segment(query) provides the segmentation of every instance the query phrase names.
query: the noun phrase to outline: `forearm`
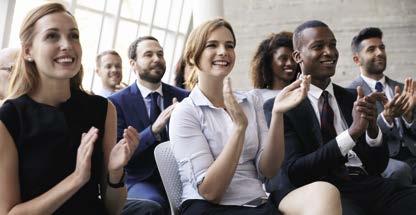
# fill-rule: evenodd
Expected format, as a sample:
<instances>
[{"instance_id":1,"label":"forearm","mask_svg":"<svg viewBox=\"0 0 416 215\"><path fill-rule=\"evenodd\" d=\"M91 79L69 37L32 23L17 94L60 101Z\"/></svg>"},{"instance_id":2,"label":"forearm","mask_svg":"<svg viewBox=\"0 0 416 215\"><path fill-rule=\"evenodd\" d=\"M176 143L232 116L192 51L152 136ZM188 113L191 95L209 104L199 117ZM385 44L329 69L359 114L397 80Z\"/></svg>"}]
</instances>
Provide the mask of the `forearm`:
<instances>
[{"instance_id":1,"label":"forearm","mask_svg":"<svg viewBox=\"0 0 416 215\"><path fill-rule=\"evenodd\" d=\"M37 214L41 215L48 214L52 214L77 192L84 184L73 172L72 174L67 177L62 181L56 185L51 189L45 193L29 201L18 204L12 208L9 214Z\"/></svg>"},{"instance_id":2,"label":"forearm","mask_svg":"<svg viewBox=\"0 0 416 215\"><path fill-rule=\"evenodd\" d=\"M243 148L246 128L235 128L234 131L229 140L218 157L211 165L207 170L206 174L204 179L198 188L199 193L207 200L216 203L220 202L222 196L228 187L233 177L238 164L241 153Z\"/></svg>"},{"instance_id":3,"label":"forearm","mask_svg":"<svg viewBox=\"0 0 416 215\"><path fill-rule=\"evenodd\" d=\"M260 167L261 174L268 178L272 178L277 172L280 167L282 162L284 158L284 136L283 113L273 113L272 115L269 132L268 133L267 142L262 154L259 165Z\"/></svg>"},{"instance_id":4,"label":"forearm","mask_svg":"<svg viewBox=\"0 0 416 215\"><path fill-rule=\"evenodd\" d=\"M125 186L123 187L117 188L113 188L108 184L106 175L104 175L101 184L105 186L103 191L103 197L108 214L113 215L120 214L125 203L126 198L127 196L127 192ZM109 174L109 179L111 183L116 184L122 180L124 180L123 175L123 171L122 169Z\"/></svg>"}]
</instances>

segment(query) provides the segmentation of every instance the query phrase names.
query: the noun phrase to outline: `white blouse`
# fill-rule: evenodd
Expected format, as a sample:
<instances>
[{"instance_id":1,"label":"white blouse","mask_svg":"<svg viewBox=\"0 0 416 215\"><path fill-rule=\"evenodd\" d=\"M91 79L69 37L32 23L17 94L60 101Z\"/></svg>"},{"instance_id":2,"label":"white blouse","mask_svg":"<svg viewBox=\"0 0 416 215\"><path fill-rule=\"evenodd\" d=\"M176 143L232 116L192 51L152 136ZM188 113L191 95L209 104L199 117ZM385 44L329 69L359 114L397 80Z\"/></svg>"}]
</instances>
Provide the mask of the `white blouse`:
<instances>
[{"instance_id":1,"label":"white blouse","mask_svg":"<svg viewBox=\"0 0 416 215\"><path fill-rule=\"evenodd\" d=\"M183 186L182 202L189 199L204 199L199 195L197 185L202 182L207 170L210 166L220 154L227 143L233 130L233 123L230 117L224 109L214 107L210 101L206 98L197 86L193 89L188 98L184 99L175 109L172 114L170 121L170 139L175 157L178 163L181 181ZM264 146L267 136L268 129L266 123L263 111L261 99L256 93L250 92L239 93L235 91L234 95L242 108L248 120L248 126L246 130L244 145L236 171L220 203L223 205L241 205L259 197L266 197L266 194L262 187L263 176L260 175L258 165Z\"/></svg>"}]
</instances>

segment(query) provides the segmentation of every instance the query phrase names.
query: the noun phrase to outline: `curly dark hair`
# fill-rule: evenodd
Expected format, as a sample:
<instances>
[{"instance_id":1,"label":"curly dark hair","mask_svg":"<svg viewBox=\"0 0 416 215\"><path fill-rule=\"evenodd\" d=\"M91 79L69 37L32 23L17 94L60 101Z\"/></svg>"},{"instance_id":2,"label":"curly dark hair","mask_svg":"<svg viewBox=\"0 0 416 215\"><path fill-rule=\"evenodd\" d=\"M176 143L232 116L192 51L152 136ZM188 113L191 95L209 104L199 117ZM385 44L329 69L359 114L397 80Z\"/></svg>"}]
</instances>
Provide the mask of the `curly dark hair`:
<instances>
[{"instance_id":1,"label":"curly dark hair","mask_svg":"<svg viewBox=\"0 0 416 215\"><path fill-rule=\"evenodd\" d=\"M273 89L273 74L272 67L273 55L275 51L281 47L286 47L293 50L292 35L294 35L290 32L283 31L276 34L274 33L260 43L251 62L251 78L254 88L269 89Z\"/></svg>"}]
</instances>

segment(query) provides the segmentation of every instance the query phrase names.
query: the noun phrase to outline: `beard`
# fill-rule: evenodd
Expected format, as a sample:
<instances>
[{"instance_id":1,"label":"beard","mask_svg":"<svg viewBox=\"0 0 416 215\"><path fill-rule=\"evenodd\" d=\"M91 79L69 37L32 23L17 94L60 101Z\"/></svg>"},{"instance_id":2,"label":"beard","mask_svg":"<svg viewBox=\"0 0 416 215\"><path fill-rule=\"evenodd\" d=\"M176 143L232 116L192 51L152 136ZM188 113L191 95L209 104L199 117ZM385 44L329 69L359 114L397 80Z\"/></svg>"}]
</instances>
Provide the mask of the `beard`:
<instances>
[{"instance_id":1,"label":"beard","mask_svg":"<svg viewBox=\"0 0 416 215\"><path fill-rule=\"evenodd\" d=\"M139 74L140 79L141 79L148 82L156 84L156 83L160 83L163 76L165 72L165 65L161 64L159 64L155 66L147 69L142 70ZM153 70L158 70L156 71L151 71Z\"/></svg>"},{"instance_id":2,"label":"beard","mask_svg":"<svg viewBox=\"0 0 416 215\"><path fill-rule=\"evenodd\" d=\"M381 64L377 64L373 62L370 62L366 63L364 67L365 67L366 71L371 74L382 74L384 71L386 67L386 61L383 61L385 62Z\"/></svg>"}]
</instances>

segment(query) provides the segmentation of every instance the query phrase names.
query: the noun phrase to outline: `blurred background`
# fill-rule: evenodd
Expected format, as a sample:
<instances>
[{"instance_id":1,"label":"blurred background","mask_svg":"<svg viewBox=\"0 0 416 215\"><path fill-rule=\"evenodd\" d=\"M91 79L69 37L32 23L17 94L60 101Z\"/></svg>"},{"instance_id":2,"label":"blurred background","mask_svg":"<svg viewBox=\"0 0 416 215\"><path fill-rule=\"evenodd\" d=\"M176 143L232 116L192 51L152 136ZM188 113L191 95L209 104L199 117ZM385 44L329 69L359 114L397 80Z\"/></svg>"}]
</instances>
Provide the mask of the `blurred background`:
<instances>
[{"instance_id":1,"label":"blurred background","mask_svg":"<svg viewBox=\"0 0 416 215\"><path fill-rule=\"evenodd\" d=\"M379 27L383 32L387 55L387 68L385 73L392 78L401 81L406 77L416 78L416 0L263 0L60 0L74 14L78 22L83 50L83 64L85 72L83 84L85 89L92 90L98 87L100 83L99 79L94 72L95 62L95 57L99 52L110 49L115 49L123 58L123 82L132 83L135 79L135 75L131 72L127 56L127 50L130 43L137 37L147 35L153 35L159 40L164 49L167 70L162 80L168 83L173 83L174 77L174 71L182 53L186 39L193 27L206 20L216 17L223 17L231 23L235 31L237 39L236 53L237 59L232 75L234 89L247 90L252 88L249 73L249 67L251 59L258 44L272 32L291 31L304 21L312 19L318 19L328 24L333 31L338 42L337 47L340 54L336 74L332 80L336 83L345 86L355 77L359 74L357 67L353 64L350 48L351 39L359 30L365 27ZM19 47L18 33L22 21L27 12L36 6L49 1L41 0L0 0L0 42L1 48L10 47Z\"/></svg>"}]
</instances>

